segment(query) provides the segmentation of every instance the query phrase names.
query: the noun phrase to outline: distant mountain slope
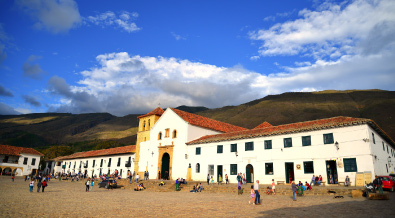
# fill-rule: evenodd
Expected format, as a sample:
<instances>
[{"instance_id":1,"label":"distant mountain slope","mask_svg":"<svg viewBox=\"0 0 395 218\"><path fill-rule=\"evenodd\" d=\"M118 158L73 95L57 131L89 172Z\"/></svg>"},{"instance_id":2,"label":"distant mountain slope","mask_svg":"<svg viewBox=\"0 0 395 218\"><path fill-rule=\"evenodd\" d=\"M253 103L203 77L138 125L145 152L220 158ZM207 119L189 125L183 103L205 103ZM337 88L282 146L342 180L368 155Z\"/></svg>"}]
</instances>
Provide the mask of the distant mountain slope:
<instances>
[{"instance_id":1,"label":"distant mountain slope","mask_svg":"<svg viewBox=\"0 0 395 218\"><path fill-rule=\"evenodd\" d=\"M273 125L277 125L338 116L346 116L372 119L395 140L395 92L378 90L351 90L347 91L330 91L299 93L285 93L278 95L272 95L237 106L230 106L214 109L202 107L179 106L177 109L193 113L246 128L253 128L266 121ZM9 116L0 116L0 144L6 144L26 147L43 148L53 145L68 145L74 152L102 148L135 144L138 124L138 115L129 115L122 117L117 117L107 113L78 114L45 113L41 114L32 114Z\"/></svg>"},{"instance_id":2,"label":"distant mountain slope","mask_svg":"<svg viewBox=\"0 0 395 218\"><path fill-rule=\"evenodd\" d=\"M31 114L12 116L0 116L0 143L18 146L33 147L43 147L56 144L64 144L85 141L90 141L99 139L104 140L109 140L125 138L130 140L122 140L122 143L134 143L136 132L133 128L137 127L138 123L137 115L130 115L123 117L117 117L107 113L76 114L78 115L68 114L45 113L43 114ZM123 135L119 137L117 132ZM102 137L98 136L106 135Z\"/></svg>"},{"instance_id":3,"label":"distant mountain slope","mask_svg":"<svg viewBox=\"0 0 395 218\"><path fill-rule=\"evenodd\" d=\"M338 116L347 116L361 118L368 118L373 120L395 140L395 92L391 91L373 90L350 90L348 91L330 91L299 93L286 93L278 95L272 95L237 106L231 106L199 112L198 114L203 116L240 126L247 128L253 128L266 121L273 125L277 125Z\"/></svg>"}]
</instances>

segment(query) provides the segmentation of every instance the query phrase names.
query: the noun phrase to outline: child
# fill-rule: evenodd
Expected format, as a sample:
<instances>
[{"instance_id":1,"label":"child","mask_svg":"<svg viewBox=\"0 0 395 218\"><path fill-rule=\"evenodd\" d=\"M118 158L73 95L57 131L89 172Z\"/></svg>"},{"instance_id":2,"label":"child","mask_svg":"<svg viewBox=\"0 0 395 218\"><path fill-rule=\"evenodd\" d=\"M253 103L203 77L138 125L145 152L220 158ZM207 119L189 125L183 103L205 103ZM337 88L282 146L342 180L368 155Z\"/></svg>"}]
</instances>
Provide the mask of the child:
<instances>
[{"instance_id":1,"label":"child","mask_svg":"<svg viewBox=\"0 0 395 218\"><path fill-rule=\"evenodd\" d=\"M256 204L254 202L255 198L255 194L254 187L255 186L251 185L251 192L250 190L251 196L250 194L251 198L249 201L249 203L250 205L252 200L253 204Z\"/></svg>"},{"instance_id":2,"label":"child","mask_svg":"<svg viewBox=\"0 0 395 218\"><path fill-rule=\"evenodd\" d=\"M214 184L214 180L212 175L211 178L211 184Z\"/></svg>"},{"instance_id":3,"label":"child","mask_svg":"<svg viewBox=\"0 0 395 218\"><path fill-rule=\"evenodd\" d=\"M275 183L273 178L272 180L272 192L274 196L275 194Z\"/></svg>"},{"instance_id":4,"label":"child","mask_svg":"<svg viewBox=\"0 0 395 218\"><path fill-rule=\"evenodd\" d=\"M238 181L238 195L243 194L243 191L241 187L241 181Z\"/></svg>"}]
</instances>

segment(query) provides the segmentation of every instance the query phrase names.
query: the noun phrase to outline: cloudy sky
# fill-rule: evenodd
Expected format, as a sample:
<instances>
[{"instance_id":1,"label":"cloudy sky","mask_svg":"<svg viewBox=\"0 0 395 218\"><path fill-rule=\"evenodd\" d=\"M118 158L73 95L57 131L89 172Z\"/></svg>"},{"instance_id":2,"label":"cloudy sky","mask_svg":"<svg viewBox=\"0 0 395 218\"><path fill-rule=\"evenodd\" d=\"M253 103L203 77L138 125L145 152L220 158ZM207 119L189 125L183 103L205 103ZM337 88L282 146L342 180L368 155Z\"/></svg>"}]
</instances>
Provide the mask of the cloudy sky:
<instances>
[{"instance_id":1,"label":"cloudy sky","mask_svg":"<svg viewBox=\"0 0 395 218\"><path fill-rule=\"evenodd\" d=\"M372 89L395 90L395 0L361 0L349 1L333 0L323 1L313 0L201 1L128 1L20 0L0 0L0 114L55 112L81 113L106 112L119 116L136 113L146 113L157 107L176 107L181 105L202 106L213 108L244 103L273 94L323 90Z\"/></svg>"}]
</instances>

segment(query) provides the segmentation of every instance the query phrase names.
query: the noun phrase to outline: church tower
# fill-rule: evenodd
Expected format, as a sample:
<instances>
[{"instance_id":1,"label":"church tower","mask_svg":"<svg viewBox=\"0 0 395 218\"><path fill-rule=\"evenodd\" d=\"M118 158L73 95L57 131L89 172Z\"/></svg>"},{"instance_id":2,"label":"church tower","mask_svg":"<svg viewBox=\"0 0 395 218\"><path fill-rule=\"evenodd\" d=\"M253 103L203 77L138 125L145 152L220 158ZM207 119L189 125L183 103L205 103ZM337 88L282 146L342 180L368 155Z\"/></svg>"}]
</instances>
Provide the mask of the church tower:
<instances>
[{"instance_id":1,"label":"church tower","mask_svg":"<svg viewBox=\"0 0 395 218\"><path fill-rule=\"evenodd\" d=\"M140 178L143 178L144 172L138 172L139 168L140 150L140 143L142 142L149 141L150 139L150 131L153 126L164 112L164 110L159 107L144 115L142 115L138 117L139 121L139 125L137 134L136 147L136 152L134 166L134 171L139 174ZM145 163L140 163L143 164Z\"/></svg>"}]
</instances>

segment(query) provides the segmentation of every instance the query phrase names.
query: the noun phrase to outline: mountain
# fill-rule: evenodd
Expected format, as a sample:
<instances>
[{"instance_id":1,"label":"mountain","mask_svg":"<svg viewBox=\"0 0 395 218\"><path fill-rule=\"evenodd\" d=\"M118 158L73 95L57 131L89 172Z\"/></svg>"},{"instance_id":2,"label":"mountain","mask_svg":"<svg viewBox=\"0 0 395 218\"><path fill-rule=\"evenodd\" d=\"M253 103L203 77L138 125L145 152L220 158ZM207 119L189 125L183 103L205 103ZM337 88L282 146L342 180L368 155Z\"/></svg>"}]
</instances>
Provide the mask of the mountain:
<instances>
[{"instance_id":1,"label":"mountain","mask_svg":"<svg viewBox=\"0 0 395 218\"><path fill-rule=\"evenodd\" d=\"M244 104L213 109L209 109L205 107L195 107L181 106L176 108L193 113L246 128L253 128L266 121L273 125L277 125L340 116L346 116L372 119L393 139L395 139L395 92L379 90L356 90L338 91L328 90L330 91L285 93L278 95L271 95ZM28 114L24 115L0 116L0 144L37 148L42 150L54 145L62 145L70 147L73 152L135 144L138 125L138 115L133 114L122 117L117 117L107 113L76 114L58 113L44 113L40 114Z\"/></svg>"},{"instance_id":2,"label":"mountain","mask_svg":"<svg viewBox=\"0 0 395 218\"><path fill-rule=\"evenodd\" d=\"M266 121L273 125L277 125L340 116L347 116L359 118L368 118L374 121L393 139L395 139L395 91L371 90L358 90L336 91L328 90L330 91L312 92L285 93L278 95L272 95L237 106L229 106L221 108L204 111L196 114L251 129Z\"/></svg>"}]
</instances>

